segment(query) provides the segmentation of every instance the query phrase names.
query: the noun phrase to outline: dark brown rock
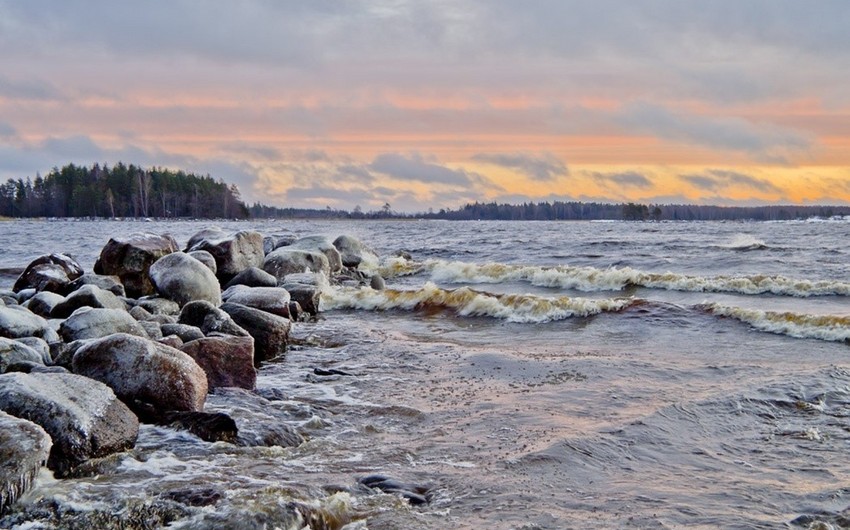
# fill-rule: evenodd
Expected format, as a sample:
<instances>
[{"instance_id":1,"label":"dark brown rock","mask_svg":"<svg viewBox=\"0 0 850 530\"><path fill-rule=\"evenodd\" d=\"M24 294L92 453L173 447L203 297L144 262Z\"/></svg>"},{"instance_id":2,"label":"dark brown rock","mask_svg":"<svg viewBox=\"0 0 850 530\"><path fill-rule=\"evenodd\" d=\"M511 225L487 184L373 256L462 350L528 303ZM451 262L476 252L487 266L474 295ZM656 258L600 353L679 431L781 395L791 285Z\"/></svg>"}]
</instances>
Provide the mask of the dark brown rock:
<instances>
[{"instance_id":1,"label":"dark brown rock","mask_svg":"<svg viewBox=\"0 0 850 530\"><path fill-rule=\"evenodd\" d=\"M72 258L64 254L55 253L41 256L31 262L14 284L13 289L16 293L31 287L37 291L49 291L61 293L68 284L83 274L83 268Z\"/></svg>"},{"instance_id":2,"label":"dark brown rock","mask_svg":"<svg viewBox=\"0 0 850 530\"><path fill-rule=\"evenodd\" d=\"M110 239L103 249L95 265L95 273L118 276L125 288L127 295L133 298L153 294L155 290L150 280L148 273L150 266L161 257L179 250L177 243L171 235L159 235L148 233L136 233L126 237Z\"/></svg>"},{"instance_id":3,"label":"dark brown rock","mask_svg":"<svg viewBox=\"0 0 850 530\"><path fill-rule=\"evenodd\" d=\"M280 317L264 311L233 303L224 303L220 309L227 313L235 323L246 331L254 338L254 360L255 364L274 358L285 353L292 322L287 318Z\"/></svg>"},{"instance_id":4,"label":"dark brown rock","mask_svg":"<svg viewBox=\"0 0 850 530\"><path fill-rule=\"evenodd\" d=\"M250 337L239 337L222 335L199 338L186 343L179 349L194 359L206 372L210 390L220 387L239 387L251 390L255 389L257 372L254 366L254 340Z\"/></svg>"}]
</instances>

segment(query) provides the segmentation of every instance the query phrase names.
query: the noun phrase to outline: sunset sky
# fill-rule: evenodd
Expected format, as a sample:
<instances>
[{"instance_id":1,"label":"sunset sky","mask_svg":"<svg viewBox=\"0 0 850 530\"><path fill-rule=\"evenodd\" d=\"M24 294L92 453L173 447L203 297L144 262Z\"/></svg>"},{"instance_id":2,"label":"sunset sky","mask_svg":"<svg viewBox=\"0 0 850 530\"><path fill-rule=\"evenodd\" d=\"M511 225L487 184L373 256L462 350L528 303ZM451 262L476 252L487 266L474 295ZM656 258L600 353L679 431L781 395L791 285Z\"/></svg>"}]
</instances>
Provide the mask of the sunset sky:
<instances>
[{"instance_id":1,"label":"sunset sky","mask_svg":"<svg viewBox=\"0 0 850 530\"><path fill-rule=\"evenodd\" d=\"M284 206L376 209L387 202L399 212L456 207L468 201L588 200L723 204L850 203L850 4L847 0L587 1L557 0L369 1L184 1L0 0L0 179L27 177L70 162L85 164L125 162L207 173L238 185L245 201Z\"/></svg>"}]
</instances>

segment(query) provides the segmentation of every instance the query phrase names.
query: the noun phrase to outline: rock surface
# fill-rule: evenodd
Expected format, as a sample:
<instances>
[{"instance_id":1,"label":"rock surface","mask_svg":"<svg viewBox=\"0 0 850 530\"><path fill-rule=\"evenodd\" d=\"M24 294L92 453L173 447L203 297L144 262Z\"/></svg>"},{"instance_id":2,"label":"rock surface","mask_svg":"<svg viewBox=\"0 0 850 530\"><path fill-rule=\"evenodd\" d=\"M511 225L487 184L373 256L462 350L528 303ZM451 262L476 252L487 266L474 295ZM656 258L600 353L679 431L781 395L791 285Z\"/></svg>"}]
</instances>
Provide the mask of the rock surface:
<instances>
[{"instance_id":1,"label":"rock surface","mask_svg":"<svg viewBox=\"0 0 850 530\"><path fill-rule=\"evenodd\" d=\"M0 337L14 338L31 337L38 337L43 339L49 343L60 341L58 334L53 330L48 321L43 318L38 316L21 306L0 306Z\"/></svg>"},{"instance_id":2,"label":"rock surface","mask_svg":"<svg viewBox=\"0 0 850 530\"><path fill-rule=\"evenodd\" d=\"M317 250L310 250L294 249L290 247L283 247L273 251L267 255L263 264L263 270L276 277L278 284L284 281L287 275L298 273L302 273L306 271L317 273L322 273L329 277L331 268L327 258L323 253Z\"/></svg>"},{"instance_id":3,"label":"rock surface","mask_svg":"<svg viewBox=\"0 0 850 530\"><path fill-rule=\"evenodd\" d=\"M307 236L294 241L288 248L294 249L318 251L325 255L329 264L330 272L339 272L342 268L342 259L340 253L334 245L324 236Z\"/></svg>"},{"instance_id":4,"label":"rock surface","mask_svg":"<svg viewBox=\"0 0 850 530\"><path fill-rule=\"evenodd\" d=\"M164 336L175 335L180 338L183 343L188 342L205 337L204 332L198 327L186 324L174 323L172 324L163 324L161 327L161 331Z\"/></svg>"},{"instance_id":5,"label":"rock surface","mask_svg":"<svg viewBox=\"0 0 850 530\"><path fill-rule=\"evenodd\" d=\"M126 296L125 289L118 276L102 275L91 273L85 273L67 285L66 288L62 294L66 296L72 292L77 290L85 285L93 285L120 297Z\"/></svg>"},{"instance_id":6,"label":"rock surface","mask_svg":"<svg viewBox=\"0 0 850 530\"><path fill-rule=\"evenodd\" d=\"M270 446L295 447L304 442L303 436L287 422L297 421L285 411L274 406L271 401L247 390L236 388L221 388L209 396L206 410L211 412L226 411L235 420L238 430L237 444L244 446Z\"/></svg>"},{"instance_id":7,"label":"rock surface","mask_svg":"<svg viewBox=\"0 0 850 530\"><path fill-rule=\"evenodd\" d=\"M17 293L25 289L31 288L37 291L49 291L61 293L68 284L83 274L83 268L72 258L64 254L55 253L38 257L29 264L13 286L13 291Z\"/></svg>"},{"instance_id":8,"label":"rock surface","mask_svg":"<svg viewBox=\"0 0 850 530\"><path fill-rule=\"evenodd\" d=\"M196 301L185 305L182 309L178 323L197 327L206 335L215 332L236 336L250 336L248 332L237 324L234 321L227 313L208 302L204 301Z\"/></svg>"},{"instance_id":9,"label":"rock surface","mask_svg":"<svg viewBox=\"0 0 850 530\"><path fill-rule=\"evenodd\" d=\"M95 285L88 284L82 286L68 295L63 301L55 305L50 314L50 318L67 318L77 309L84 307L100 308L126 310L126 304L111 292L100 288Z\"/></svg>"},{"instance_id":10,"label":"rock surface","mask_svg":"<svg viewBox=\"0 0 850 530\"><path fill-rule=\"evenodd\" d=\"M52 444L50 436L38 424L0 412L0 509L0 516L4 513L6 509L30 489L39 470L47 461Z\"/></svg>"},{"instance_id":11,"label":"rock surface","mask_svg":"<svg viewBox=\"0 0 850 530\"><path fill-rule=\"evenodd\" d=\"M257 267L249 267L232 278L225 286L226 289L238 285L244 285L250 287L273 287L277 286L277 278L273 275Z\"/></svg>"},{"instance_id":12,"label":"rock surface","mask_svg":"<svg viewBox=\"0 0 850 530\"><path fill-rule=\"evenodd\" d=\"M7 373L0 376L0 410L40 425L51 436L53 445L46 465L62 477L75 466L89 459L128 449L134 445L138 434L138 419L115 395L109 387L92 379L72 374L34 373Z\"/></svg>"},{"instance_id":13,"label":"rock surface","mask_svg":"<svg viewBox=\"0 0 850 530\"><path fill-rule=\"evenodd\" d=\"M24 343L9 339L0 337L0 373L6 372L10 366L16 363L27 362L42 364L44 363L42 354Z\"/></svg>"},{"instance_id":14,"label":"rock surface","mask_svg":"<svg viewBox=\"0 0 850 530\"><path fill-rule=\"evenodd\" d=\"M263 237L259 232L243 230L232 234L228 234L221 230L214 230L210 229L199 233L192 237L187 246L187 250L192 251L203 250L208 252L214 257L217 268L217 275L225 283L238 274L248 268L262 266L265 254L263 248Z\"/></svg>"},{"instance_id":15,"label":"rock surface","mask_svg":"<svg viewBox=\"0 0 850 530\"><path fill-rule=\"evenodd\" d=\"M65 297L56 293L48 291L43 291L36 294L22 305L35 314L44 318L49 318L54 307L65 300Z\"/></svg>"},{"instance_id":16,"label":"rock surface","mask_svg":"<svg viewBox=\"0 0 850 530\"><path fill-rule=\"evenodd\" d=\"M216 305L221 304L221 294L218 280L211 270L201 262L185 253L177 252L163 257L152 264L149 271L150 277L158 294L174 301L181 306L192 301L204 300Z\"/></svg>"},{"instance_id":17,"label":"rock surface","mask_svg":"<svg viewBox=\"0 0 850 530\"><path fill-rule=\"evenodd\" d=\"M284 318L267 312L242 305L228 302L222 305L220 309L228 314L236 324L245 330L254 340L254 364L277 357L285 352L291 327L291 322L288 318Z\"/></svg>"},{"instance_id":18,"label":"rock surface","mask_svg":"<svg viewBox=\"0 0 850 530\"><path fill-rule=\"evenodd\" d=\"M109 386L125 403L132 404L136 401L152 405L160 410L187 411L202 411L208 387L205 371L189 356L178 350L157 342L120 332L86 344L75 353L72 362L72 371L102 382Z\"/></svg>"},{"instance_id":19,"label":"rock surface","mask_svg":"<svg viewBox=\"0 0 850 530\"><path fill-rule=\"evenodd\" d=\"M83 307L77 310L60 325L60 333L63 339L67 342L85 339L95 339L116 333L126 333L142 337L148 337L147 333L140 323L133 318L128 312L121 310Z\"/></svg>"},{"instance_id":20,"label":"rock surface","mask_svg":"<svg viewBox=\"0 0 850 530\"><path fill-rule=\"evenodd\" d=\"M148 272L151 265L161 257L179 250L177 243L171 235L159 235L148 233L135 233L127 237L111 238L103 248L94 268L95 273L119 276L128 296L136 298L154 293L154 288L149 278Z\"/></svg>"},{"instance_id":21,"label":"rock surface","mask_svg":"<svg viewBox=\"0 0 850 530\"><path fill-rule=\"evenodd\" d=\"M353 268L357 267L364 262L369 265L378 265L378 258L376 254L365 246L360 240L348 235L341 235L333 241L334 247L339 251L343 266Z\"/></svg>"},{"instance_id":22,"label":"rock surface","mask_svg":"<svg viewBox=\"0 0 850 530\"><path fill-rule=\"evenodd\" d=\"M230 288L221 295L224 301L243 305L271 313L286 318L290 317L289 307L290 299L290 293L284 289L276 287L257 287L235 286Z\"/></svg>"},{"instance_id":23,"label":"rock surface","mask_svg":"<svg viewBox=\"0 0 850 530\"><path fill-rule=\"evenodd\" d=\"M206 373L210 390L221 387L239 387L251 390L255 389L257 372L254 366L254 340L250 337L240 337L221 335L196 339L185 343L180 349L194 359Z\"/></svg>"},{"instance_id":24,"label":"rock surface","mask_svg":"<svg viewBox=\"0 0 850 530\"><path fill-rule=\"evenodd\" d=\"M213 274L217 274L217 265L214 257L208 252L204 250L196 250L187 252L187 254L196 259L209 268L213 273Z\"/></svg>"},{"instance_id":25,"label":"rock surface","mask_svg":"<svg viewBox=\"0 0 850 530\"><path fill-rule=\"evenodd\" d=\"M321 292L320 288L314 285L298 283L287 283L282 284L282 288L286 289L290 294L291 300L297 302L303 310L309 314L314 316L318 315L320 306Z\"/></svg>"}]
</instances>

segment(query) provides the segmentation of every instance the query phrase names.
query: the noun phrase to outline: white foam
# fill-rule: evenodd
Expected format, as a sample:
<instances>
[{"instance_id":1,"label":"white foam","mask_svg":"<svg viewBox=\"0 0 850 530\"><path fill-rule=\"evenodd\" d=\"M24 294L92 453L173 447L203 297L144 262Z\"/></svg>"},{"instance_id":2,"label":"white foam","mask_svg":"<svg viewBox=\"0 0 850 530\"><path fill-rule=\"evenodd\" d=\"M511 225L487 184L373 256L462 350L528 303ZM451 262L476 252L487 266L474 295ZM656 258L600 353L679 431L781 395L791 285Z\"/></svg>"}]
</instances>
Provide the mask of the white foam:
<instances>
[{"instance_id":1,"label":"white foam","mask_svg":"<svg viewBox=\"0 0 850 530\"><path fill-rule=\"evenodd\" d=\"M729 243L718 245L723 248L734 250L755 250L768 248L767 244L762 240L758 239L751 235L747 234L736 234Z\"/></svg>"},{"instance_id":2,"label":"white foam","mask_svg":"<svg viewBox=\"0 0 850 530\"><path fill-rule=\"evenodd\" d=\"M713 314L737 319L750 325L757 330L800 338L810 338L838 342L850 340L850 317L825 315L812 315L787 312L776 312L742 308L714 303L701 306Z\"/></svg>"}]
</instances>

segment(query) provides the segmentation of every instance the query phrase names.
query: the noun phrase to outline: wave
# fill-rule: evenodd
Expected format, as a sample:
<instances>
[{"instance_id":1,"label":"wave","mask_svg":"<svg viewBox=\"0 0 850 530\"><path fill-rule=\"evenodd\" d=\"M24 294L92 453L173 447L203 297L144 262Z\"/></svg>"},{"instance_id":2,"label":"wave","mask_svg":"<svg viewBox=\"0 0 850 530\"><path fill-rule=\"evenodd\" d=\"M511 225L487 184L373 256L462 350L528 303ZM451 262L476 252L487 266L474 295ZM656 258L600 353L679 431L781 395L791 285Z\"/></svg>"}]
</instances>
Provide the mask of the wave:
<instances>
[{"instance_id":1,"label":"wave","mask_svg":"<svg viewBox=\"0 0 850 530\"><path fill-rule=\"evenodd\" d=\"M839 342L850 341L850 317L827 315L815 315L787 312L776 312L742 308L715 303L710 303L698 306L704 310L717 316L733 318L748 324L757 330L799 338L816 339Z\"/></svg>"},{"instance_id":2,"label":"wave","mask_svg":"<svg viewBox=\"0 0 850 530\"><path fill-rule=\"evenodd\" d=\"M599 300L570 297L557 297L551 298L525 294L493 294L474 290L467 287L450 290L440 288L431 282L426 282L421 288L414 290L398 290L388 289L379 291L368 288L331 287L322 291L321 310L354 309L377 311L397 309L408 310L450 310L461 316L485 316L518 323L542 323L576 317L586 317L605 312L621 311L634 304L637 300L630 298L606 299Z\"/></svg>"},{"instance_id":3,"label":"wave","mask_svg":"<svg viewBox=\"0 0 850 530\"><path fill-rule=\"evenodd\" d=\"M381 266L378 271L386 278L415 275L421 273L429 273L432 281L447 284L493 284L507 282L527 282L535 286L576 290L585 292L620 291L630 287L641 287L674 291L731 293L748 295L769 294L798 297L827 296L850 296L850 283L830 280L813 281L788 278L780 275L724 276L705 277L685 275L674 273L650 273L628 267L601 269L592 267L560 266L547 267L488 263L481 264L433 259L417 262L396 257Z\"/></svg>"},{"instance_id":4,"label":"wave","mask_svg":"<svg viewBox=\"0 0 850 530\"><path fill-rule=\"evenodd\" d=\"M740 251L762 250L770 248L764 241L747 234L737 234L729 243L718 245L721 248Z\"/></svg>"}]
</instances>

